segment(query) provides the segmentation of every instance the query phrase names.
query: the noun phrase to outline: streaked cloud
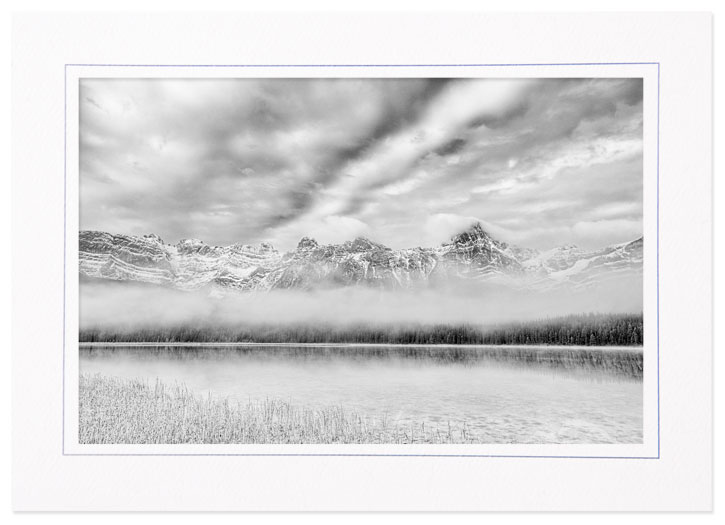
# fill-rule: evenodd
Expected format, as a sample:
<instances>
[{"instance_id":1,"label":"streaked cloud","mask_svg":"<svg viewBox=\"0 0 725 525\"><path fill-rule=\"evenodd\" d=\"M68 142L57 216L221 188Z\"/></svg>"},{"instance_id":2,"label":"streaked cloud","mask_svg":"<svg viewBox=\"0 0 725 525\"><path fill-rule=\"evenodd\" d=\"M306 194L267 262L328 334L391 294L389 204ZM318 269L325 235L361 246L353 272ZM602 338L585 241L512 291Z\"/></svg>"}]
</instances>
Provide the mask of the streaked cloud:
<instances>
[{"instance_id":1,"label":"streaked cloud","mask_svg":"<svg viewBox=\"0 0 725 525\"><path fill-rule=\"evenodd\" d=\"M132 234L157 233L170 243L192 236L216 245L269 240L282 249L293 248L302 236L314 236L321 242L338 242L361 234L396 248L441 242L471 221L480 220L503 240L541 248L571 242L590 248L642 235L642 79L85 79L81 81L80 145L81 228Z\"/></svg>"}]
</instances>

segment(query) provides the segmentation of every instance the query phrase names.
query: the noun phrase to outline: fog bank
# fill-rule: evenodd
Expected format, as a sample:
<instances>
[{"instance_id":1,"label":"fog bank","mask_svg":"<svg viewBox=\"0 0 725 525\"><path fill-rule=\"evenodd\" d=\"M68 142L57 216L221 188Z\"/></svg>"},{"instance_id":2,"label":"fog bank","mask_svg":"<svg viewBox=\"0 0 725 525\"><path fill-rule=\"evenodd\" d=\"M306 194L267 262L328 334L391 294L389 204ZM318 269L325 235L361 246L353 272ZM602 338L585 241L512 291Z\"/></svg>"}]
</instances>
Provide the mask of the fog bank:
<instances>
[{"instance_id":1,"label":"fog bank","mask_svg":"<svg viewBox=\"0 0 725 525\"><path fill-rule=\"evenodd\" d=\"M499 287L481 286L458 290L383 291L365 288L345 288L321 291L280 291L241 294L219 298L210 297L207 292L183 292L156 287L113 283L80 283L80 328L122 326L126 327L163 326L186 324L200 325L299 324L398 324L409 323L432 324L490 324L592 312L603 313L637 313L642 311L642 278L632 278L581 291L559 290L547 292L513 291Z\"/></svg>"}]
</instances>

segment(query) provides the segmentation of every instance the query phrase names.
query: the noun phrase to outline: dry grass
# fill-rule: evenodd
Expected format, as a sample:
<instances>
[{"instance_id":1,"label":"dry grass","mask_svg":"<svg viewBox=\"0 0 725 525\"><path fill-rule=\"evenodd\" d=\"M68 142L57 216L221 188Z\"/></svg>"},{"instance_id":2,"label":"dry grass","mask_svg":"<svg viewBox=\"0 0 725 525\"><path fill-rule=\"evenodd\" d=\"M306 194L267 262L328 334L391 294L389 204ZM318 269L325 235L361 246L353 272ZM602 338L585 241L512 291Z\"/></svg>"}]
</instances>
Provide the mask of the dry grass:
<instances>
[{"instance_id":1,"label":"dry grass","mask_svg":"<svg viewBox=\"0 0 725 525\"><path fill-rule=\"evenodd\" d=\"M98 375L80 374L80 407L79 442L86 444L229 444L235 443L260 444L322 444L345 443L385 444L412 443L468 443L472 442L465 428L451 428L450 424L442 428L432 429L424 425L404 426L390 423L384 419L370 419L339 407L316 409L295 406L280 400L253 401L246 404L196 395L183 385L167 385L157 380L154 385L138 380L125 380Z\"/></svg>"}]
</instances>

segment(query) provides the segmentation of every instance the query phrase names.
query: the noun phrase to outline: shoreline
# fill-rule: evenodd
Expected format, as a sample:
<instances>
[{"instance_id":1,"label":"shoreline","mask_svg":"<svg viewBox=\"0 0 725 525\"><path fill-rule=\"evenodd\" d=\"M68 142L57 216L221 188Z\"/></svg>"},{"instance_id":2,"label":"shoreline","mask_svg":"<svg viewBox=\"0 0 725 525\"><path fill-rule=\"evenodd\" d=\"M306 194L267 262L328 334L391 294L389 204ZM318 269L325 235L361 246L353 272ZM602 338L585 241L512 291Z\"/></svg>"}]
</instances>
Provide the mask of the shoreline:
<instances>
[{"instance_id":1,"label":"shoreline","mask_svg":"<svg viewBox=\"0 0 725 525\"><path fill-rule=\"evenodd\" d=\"M600 350L623 351L635 351L643 352L644 346L627 346L563 345L504 345L482 344L396 344L374 343L268 343L242 342L161 342L79 342L79 348L108 347L177 347L181 348L188 347L299 347L322 348L359 347L381 348L388 347L403 348L407 347L414 348L457 348L480 349L524 348L539 349L570 350Z\"/></svg>"}]
</instances>

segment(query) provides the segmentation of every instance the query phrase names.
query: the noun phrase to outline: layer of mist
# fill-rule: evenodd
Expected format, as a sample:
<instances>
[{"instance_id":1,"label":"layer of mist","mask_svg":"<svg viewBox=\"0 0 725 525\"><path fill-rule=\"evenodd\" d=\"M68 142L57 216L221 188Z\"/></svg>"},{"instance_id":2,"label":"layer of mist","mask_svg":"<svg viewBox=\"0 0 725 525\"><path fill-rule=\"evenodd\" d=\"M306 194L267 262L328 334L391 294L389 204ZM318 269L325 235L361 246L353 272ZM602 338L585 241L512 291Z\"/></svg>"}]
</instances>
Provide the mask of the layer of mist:
<instances>
[{"instance_id":1,"label":"layer of mist","mask_svg":"<svg viewBox=\"0 0 725 525\"><path fill-rule=\"evenodd\" d=\"M549 292L516 291L492 286L470 286L464 289L446 290L387 291L352 287L321 291L279 291L243 294L219 298L209 296L208 292L181 292L159 287L110 282L82 282L80 288L80 328L123 326L128 327L180 325L186 323L218 325L223 324L235 325L264 323L325 324L403 324L408 323L429 324L464 323L485 325L514 321L523 321L588 312L611 313L634 313L642 311L642 284L640 278L612 282L598 288L576 291L560 289Z\"/></svg>"}]
</instances>

